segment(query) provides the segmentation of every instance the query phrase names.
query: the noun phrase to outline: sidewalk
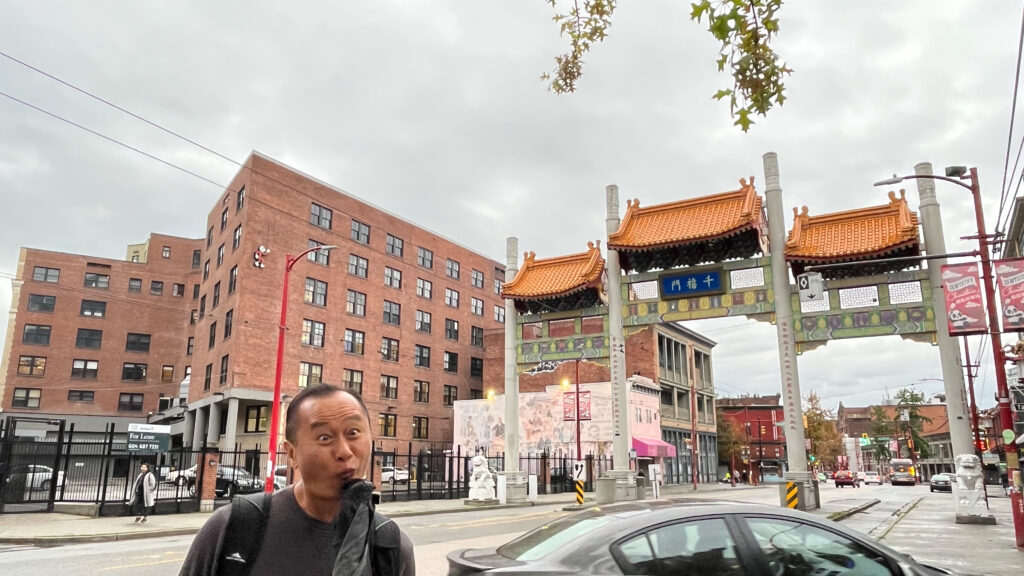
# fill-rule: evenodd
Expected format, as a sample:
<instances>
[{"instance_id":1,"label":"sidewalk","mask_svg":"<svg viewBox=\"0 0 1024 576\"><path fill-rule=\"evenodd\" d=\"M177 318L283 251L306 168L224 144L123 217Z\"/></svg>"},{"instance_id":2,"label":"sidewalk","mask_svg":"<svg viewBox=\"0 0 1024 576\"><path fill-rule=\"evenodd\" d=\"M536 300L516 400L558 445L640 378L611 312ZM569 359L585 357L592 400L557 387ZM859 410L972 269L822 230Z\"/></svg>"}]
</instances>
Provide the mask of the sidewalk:
<instances>
[{"instance_id":1,"label":"sidewalk","mask_svg":"<svg viewBox=\"0 0 1024 576\"><path fill-rule=\"evenodd\" d=\"M92 517L55 513L0 514L0 544L54 546L75 543L127 540L193 534L199 530L212 513L206 512L150 516L148 524L135 524L132 517ZM464 505L462 498L389 502L381 504L377 508L385 515L394 518L410 516L463 512L469 512L481 509ZM675 485L662 487L662 498L670 498L703 494L706 499L716 492L748 490L757 488L739 485L733 488L726 484L699 484L696 493L690 485ZM487 507L491 509L564 504L575 504L575 493L539 495L535 501L521 504ZM594 496L588 492L587 499L591 500Z\"/></svg>"}]
</instances>

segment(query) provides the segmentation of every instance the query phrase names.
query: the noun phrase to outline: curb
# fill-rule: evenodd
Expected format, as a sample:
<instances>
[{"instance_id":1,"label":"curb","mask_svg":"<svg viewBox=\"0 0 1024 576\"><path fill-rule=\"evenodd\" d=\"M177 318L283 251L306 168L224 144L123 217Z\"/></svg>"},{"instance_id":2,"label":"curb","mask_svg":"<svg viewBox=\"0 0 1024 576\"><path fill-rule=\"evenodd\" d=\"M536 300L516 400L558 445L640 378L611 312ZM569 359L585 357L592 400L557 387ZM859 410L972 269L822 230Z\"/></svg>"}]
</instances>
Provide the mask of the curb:
<instances>
[{"instance_id":1,"label":"curb","mask_svg":"<svg viewBox=\"0 0 1024 576\"><path fill-rule=\"evenodd\" d=\"M391 519L397 518L444 514L490 510L495 510L532 507L538 505L558 505L561 503L550 503L527 502L523 503L472 507L468 505L463 508L449 508L433 510L415 511L397 511L393 513L389 513L385 511L380 512Z\"/></svg>"},{"instance_id":2,"label":"curb","mask_svg":"<svg viewBox=\"0 0 1024 576\"><path fill-rule=\"evenodd\" d=\"M906 503L893 513L883 522L870 531L868 535L881 542L895 526L902 519L914 508L919 504L922 498L917 498Z\"/></svg>"},{"instance_id":3,"label":"curb","mask_svg":"<svg viewBox=\"0 0 1024 576\"><path fill-rule=\"evenodd\" d=\"M0 544L25 545L44 547L53 547L70 544L74 544L133 540L195 534L199 531L199 527L152 531L63 536L29 537L6 537L0 538Z\"/></svg>"},{"instance_id":4,"label":"curb","mask_svg":"<svg viewBox=\"0 0 1024 576\"><path fill-rule=\"evenodd\" d=\"M878 499L874 499L866 503L843 511L833 513L827 517L834 521L841 521L876 505L882 502Z\"/></svg>"}]
</instances>

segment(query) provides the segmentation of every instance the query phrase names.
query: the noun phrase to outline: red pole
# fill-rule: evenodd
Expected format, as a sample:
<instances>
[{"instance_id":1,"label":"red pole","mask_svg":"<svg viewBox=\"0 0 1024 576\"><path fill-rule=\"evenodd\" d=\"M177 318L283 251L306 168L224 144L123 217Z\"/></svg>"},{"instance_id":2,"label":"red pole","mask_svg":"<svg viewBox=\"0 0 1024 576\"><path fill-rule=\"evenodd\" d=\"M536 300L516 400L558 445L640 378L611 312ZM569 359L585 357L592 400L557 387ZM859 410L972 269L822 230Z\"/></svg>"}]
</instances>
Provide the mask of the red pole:
<instances>
[{"instance_id":1,"label":"red pole","mask_svg":"<svg viewBox=\"0 0 1024 576\"><path fill-rule=\"evenodd\" d=\"M974 433L975 449L975 453L980 452L981 448L979 422L979 418L975 396L974 383L974 375L972 368L970 357L969 346L967 336L963 336L965 355L965 363L967 368L968 386L970 402L972 428Z\"/></svg>"},{"instance_id":2,"label":"red pole","mask_svg":"<svg viewBox=\"0 0 1024 576\"><path fill-rule=\"evenodd\" d=\"M271 425L269 437L267 471L265 479L265 493L274 493L274 478L278 441L278 433L280 418L281 386L286 325L289 278L290 271L296 259L292 259L291 254L286 254L286 262L283 279L283 285L275 370L274 393L271 414Z\"/></svg>"},{"instance_id":3,"label":"red pole","mask_svg":"<svg viewBox=\"0 0 1024 576\"><path fill-rule=\"evenodd\" d=\"M581 425L580 402L579 364L580 360L576 358L575 363L576 413L576 433L577 455L577 460L583 462L583 457L581 449Z\"/></svg>"}]
</instances>

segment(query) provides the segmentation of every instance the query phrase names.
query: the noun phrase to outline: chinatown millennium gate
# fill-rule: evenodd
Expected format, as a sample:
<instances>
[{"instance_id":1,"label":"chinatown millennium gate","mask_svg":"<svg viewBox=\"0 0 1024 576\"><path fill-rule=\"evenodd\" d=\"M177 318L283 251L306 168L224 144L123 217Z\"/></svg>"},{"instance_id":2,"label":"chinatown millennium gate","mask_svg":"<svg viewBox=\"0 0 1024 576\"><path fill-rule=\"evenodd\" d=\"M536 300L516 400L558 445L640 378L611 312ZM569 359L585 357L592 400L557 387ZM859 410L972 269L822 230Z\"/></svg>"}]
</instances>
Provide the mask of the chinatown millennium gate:
<instances>
[{"instance_id":1,"label":"chinatown millennium gate","mask_svg":"<svg viewBox=\"0 0 1024 576\"><path fill-rule=\"evenodd\" d=\"M519 270L517 238L508 239L506 281L502 291L505 302L505 422L519 422L519 376L581 359L608 366L612 389L613 469L606 474L616 479L616 500L635 497L635 479L628 465L631 442L626 365L626 336L651 324L741 316L776 325L788 464L787 480L799 482L809 479L797 357L832 340L891 335L939 346L954 455L972 452L958 345L948 334L942 299L933 297L933 286L941 286L939 260L920 270L922 251L918 215L909 209L904 193L889 192L886 204L812 217L806 207L793 211L792 226L787 235L776 154L764 154L765 197L758 196L753 179L741 179L737 190L646 207L631 199L621 220L617 185L607 187L607 259L601 258L599 246L592 242L586 252L541 260L528 252ZM922 225L931 257L945 253L940 213L931 180L921 179L918 184ZM814 266L828 283L816 300L801 302L797 287L789 283L790 271L804 283L803 273ZM506 458L507 495L510 500L525 498L525 476L518 468L518 458ZM505 453L519 454L519 431L517 426L505 426ZM524 327L532 332L524 339Z\"/></svg>"}]
</instances>

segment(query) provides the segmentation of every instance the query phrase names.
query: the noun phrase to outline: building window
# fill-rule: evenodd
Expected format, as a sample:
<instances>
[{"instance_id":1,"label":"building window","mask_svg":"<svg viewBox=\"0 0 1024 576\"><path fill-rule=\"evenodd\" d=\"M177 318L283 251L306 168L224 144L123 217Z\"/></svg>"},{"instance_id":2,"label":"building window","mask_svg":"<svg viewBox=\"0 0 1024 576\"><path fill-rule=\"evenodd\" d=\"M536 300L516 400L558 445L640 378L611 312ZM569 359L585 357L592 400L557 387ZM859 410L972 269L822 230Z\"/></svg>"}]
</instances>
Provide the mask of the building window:
<instances>
[{"instance_id":1,"label":"building window","mask_svg":"<svg viewBox=\"0 0 1024 576\"><path fill-rule=\"evenodd\" d=\"M222 264L224 259L225 251L225 245L221 244L218 248L216 262L216 267L219 268Z\"/></svg>"},{"instance_id":2,"label":"building window","mask_svg":"<svg viewBox=\"0 0 1024 576\"><path fill-rule=\"evenodd\" d=\"M415 345L414 365L416 366L429 368L430 364L430 348L422 345Z\"/></svg>"},{"instance_id":3,"label":"building window","mask_svg":"<svg viewBox=\"0 0 1024 576\"><path fill-rule=\"evenodd\" d=\"M172 286L172 297L184 297L185 289L185 284L175 283Z\"/></svg>"},{"instance_id":4,"label":"building window","mask_svg":"<svg viewBox=\"0 0 1024 576\"><path fill-rule=\"evenodd\" d=\"M458 396L458 390L456 386L449 385L445 385L444 387L443 404L446 406L453 406Z\"/></svg>"},{"instance_id":5,"label":"building window","mask_svg":"<svg viewBox=\"0 0 1024 576\"><path fill-rule=\"evenodd\" d=\"M494 286L493 287L494 294L499 295L501 294L502 285L503 283L501 279L495 278L493 282Z\"/></svg>"},{"instance_id":6,"label":"building window","mask_svg":"<svg viewBox=\"0 0 1024 576\"><path fill-rule=\"evenodd\" d=\"M156 295L162 295L163 287L163 281L151 281L151 294Z\"/></svg>"},{"instance_id":7,"label":"building window","mask_svg":"<svg viewBox=\"0 0 1024 576\"><path fill-rule=\"evenodd\" d=\"M305 362L300 362L300 368L298 384L298 388L305 388L309 386L314 386L322 382L323 365Z\"/></svg>"},{"instance_id":8,"label":"building window","mask_svg":"<svg viewBox=\"0 0 1024 576\"><path fill-rule=\"evenodd\" d=\"M235 291L237 283L238 271L237 265L230 270L229 276L228 294L231 294Z\"/></svg>"},{"instance_id":9,"label":"building window","mask_svg":"<svg viewBox=\"0 0 1024 576\"><path fill-rule=\"evenodd\" d=\"M327 283L316 279L307 277L305 285L304 302L320 306L326 306L327 302Z\"/></svg>"},{"instance_id":10,"label":"building window","mask_svg":"<svg viewBox=\"0 0 1024 576\"><path fill-rule=\"evenodd\" d=\"M78 390L69 390L68 395L68 401L73 402L94 402L94 391Z\"/></svg>"},{"instance_id":11,"label":"building window","mask_svg":"<svg viewBox=\"0 0 1024 576\"><path fill-rule=\"evenodd\" d=\"M381 375L380 382L380 397L388 399L397 399L398 391L398 379L396 376L386 375Z\"/></svg>"},{"instance_id":12,"label":"building window","mask_svg":"<svg viewBox=\"0 0 1024 576\"><path fill-rule=\"evenodd\" d=\"M250 406L246 408L245 433L264 433L268 431L269 410L269 406L265 405L259 406Z\"/></svg>"},{"instance_id":13,"label":"building window","mask_svg":"<svg viewBox=\"0 0 1024 576\"><path fill-rule=\"evenodd\" d=\"M195 340L193 336L189 336L187 342L187 349L186 354L190 356L193 354L194 350L194 340Z\"/></svg>"},{"instance_id":14,"label":"building window","mask_svg":"<svg viewBox=\"0 0 1024 576\"><path fill-rule=\"evenodd\" d=\"M459 337L459 325L458 321L451 319L445 319L445 335L446 339L454 341L458 341Z\"/></svg>"},{"instance_id":15,"label":"building window","mask_svg":"<svg viewBox=\"0 0 1024 576\"><path fill-rule=\"evenodd\" d=\"M386 253L402 258L404 254L404 241L400 238L394 236L390 234L387 234L386 241Z\"/></svg>"},{"instance_id":16,"label":"building window","mask_svg":"<svg viewBox=\"0 0 1024 576\"><path fill-rule=\"evenodd\" d=\"M32 356L20 356L17 373L18 375L27 376L43 376L45 372L46 357Z\"/></svg>"},{"instance_id":17,"label":"building window","mask_svg":"<svg viewBox=\"0 0 1024 576\"><path fill-rule=\"evenodd\" d=\"M123 363L122 380L131 381L145 381L147 374L147 364L141 363Z\"/></svg>"},{"instance_id":18,"label":"building window","mask_svg":"<svg viewBox=\"0 0 1024 576\"><path fill-rule=\"evenodd\" d=\"M169 246L163 246L162 249L162 257L166 259L166 258L170 258L171 254L171 247Z\"/></svg>"},{"instance_id":19,"label":"building window","mask_svg":"<svg viewBox=\"0 0 1024 576\"><path fill-rule=\"evenodd\" d=\"M428 438L428 417L413 416L413 438L424 440Z\"/></svg>"},{"instance_id":20,"label":"building window","mask_svg":"<svg viewBox=\"0 0 1024 576\"><path fill-rule=\"evenodd\" d=\"M363 355L364 351L364 341L365 335L363 332L349 329L345 329L344 348L346 353L358 355Z\"/></svg>"},{"instance_id":21,"label":"building window","mask_svg":"<svg viewBox=\"0 0 1024 576\"><path fill-rule=\"evenodd\" d=\"M320 347L324 347L325 324L314 320L303 319L303 328L301 342L305 345Z\"/></svg>"},{"instance_id":22,"label":"building window","mask_svg":"<svg viewBox=\"0 0 1024 576\"><path fill-rule=\"evenodd\" d=\"M382 413L379 416L379 436L384 437L396 437L397 421L397 415Z\"/></svg>"},{"instance_id":23,"label":"building window","mask_svg":"<svg viewBox=\"0 0 1024 576\"><path fill-rule=\"evenodd\" d=\"M564 319L562 320L552 320L548 322L548 338L556 338L573 336L575 333L575 319Z\"/></svg>"},{"instance_id":24,"label":"building window","mask_svg":"<svg viewBox=\"0 0 1024 576\"><path fill-rule=\"evenodd\" d=\"M432 282L418 277L416 291L417 295L426 299L432 299Z\"/></svg>"},{"instance_id":25,"label":"building window","mask_svg":"<svg viewBox=\"0 0 1024 576\"><path fill-rule=\"evenodd\" d=\"M201 261L201 250L198 249L193 251L192 258L192 266L191 266L193 270L199 269Z\"/></svg>"},{"instance_id":26,"label":"building window","mask_svg":"<svg viewBox=\"0 0 1024 576\"><path fill-rule=\"evenodd\" d=\"M132 393L121 393L119 396L118 411L133 412L141 412L143 409L144 394Z\"/></svg>"},{"instance_id":27,"label":"building window","mask_svg":"<svg viewBox=\"0 0 1024 576\"><path fill-rule=\"evenodd\" d=\"M432 269L433 257L433 252L430 250L419 246L417 256L417 264L420 266L428 269Z\"/></svg>"},{"instance_id":28,"label":"building window","mask_svg":"<svg viewBox=\"0 0 1024 576\"><path fill-rule=\"evenodd\" d=\"M174 379L174 365L163 365L161 372L161 383L172 383Z\"/></svg>"},{"instance_id":29,"label":"building window","mask_svg":"<svg viewBox=\"0 0 1024 576\"><path fill-rule=\"evenodd\" d=\"M401 309L401 305L397 303L385 300L383 304L383 321L385 324L398 325L400 324Z\"/></svg>"},{"instance_id":30,"label":"building window","mask_svg":"<svg viewBox=\"0 0 1024 576\"><path fill-rule=\"evenodd\" d=\"M142 286L142 279L138 278L129 278L128 291L130 293L140 293Z\"/></svg>"},{"instance_id":31,"label":"building window","mask_svg":"<svg viewBox=\"0 0 1024 576\"><path fill-rule=\"evenodd\" d=\"M98 361L94 360L80 359L74 359L72 365L71 378L80 379L96 379L98 375Z\"/></svg>"},{"instance_id":32,"label":"building window","mask_svg":"<svg viewBox=\"0 0 1024 576\"><path fill-rule=\"evenodd\" d=\"M39 408L41 395L41 389L35 388L15 388L13 394L11 406L17 408Z\"/></svg>"},{"instance_id":33,"label":"building window","mask_svg":"<svg viewBox=\"0 0 1024 576\"><path fill-rule=\"evenodd\" d=\"M150 344L151 338L150 334L132 333L128 333L126 339L126 351L149 352L150 350Z\"/></svg>"},{"instance_id":34,"label":"building window","mask_svg":"<svg viewBox=\"0 0 1024 576\"><path fill-rule=\"evenodd\" d=\"M446 270L446 275L454 279L459 279L460 273L460 266L459 262L451 259L447 259Z\"/></svg>"},{"instance_id":35,"label":"building window","mask_svg":"<svg viewBox=\"0 0 1024 576\"><path fill-rule=\"evenodd\" d=\"M331 230L332 226L332 217L333 213L331 209L313 203L311 204L310 219L310 223L327 230Z\"/></svg>"},{"instance_id":36,"label":"building window","mask_svg":"<svg viewBox=\"0 0 1024 576\"><path fill-rule=\"evenodd\" d=\"M220 282L216 282L214 286L212 296L211 310L215 309L219 306L220 292L220 286L221 286Z\"/></svg>"},{"instance_id":37,"label":"building window","mask_svg":"<svg viewBox=\"0 0 1024 576\"><path fill-rule=\"evenodd\" d=\"M25 324L23 331L23 343L27 344L44 345L49 345L51 333L51 326L44 325Z\"/></svg>"},{"instance_id":38,"label":"building window","mask_svg":"<svg viewBox=\"0 0 1024 576\"><path fill-rule=\"evenodd\" d=\"M453 352L446 351L444 354L444 371L451 373L458 373L458 354Z\"/></svg>"},{"instance_id":39,"label":"building window","mask_svg":"<svg viewBox=\"0 0 1024 576\"><path fill-rule=\"evenodd\" d=\"M211 387L212 373L212 363L206 365L205 371L204 384L204 391L208 391Z\"/></svg>"},{"instance_id":40,"label":"building window","mask_svg":"<svg viewBox=\"0 0 1024 576\"><path fill-rule=\"evenodd\" d=\"M470 391L470 399L481 399L483 398L483 394L482 390L478 389L475 389L471 388Z\"/></svg>"},{"instance_id":41,"label":"building window","mask_svg":"<svg viewBox=\"0 0 1024 576\"><path fill-rule=\"evenodd\" d=\"M483 314L484 303L483 300L473 297L471 299L471 312L475 315L482 316Z\"/></svg>"},{"instance_id":42,"label":"building window","mask_svg":"<svg viewBox=\"0 0 1024 576\"><path fill-rule=\"evenodd\" d=\"M348 314L359 316L365 316L366 298L366 294L352 290L347 290L347 301L346 310Z\"/></svg>"},{"instance_id":43,"label":"building window","mask_svg":"<svg viewBox=\"0 0 1024 576\"><path fill-rule=\"evenodd\" d=\"M483 358L471 357L471 367L470 376L474 378L483 378Z\"/></svg>"},{"instance_id":44,"label":"building window","mask_svg":"<svg viewBox=\"0 0 1024 576\"><path fill-rule=\"evenodd\" d=\"M381 354L382 360L388 361L397 362L399 357L399 342L398 340L386 337L382 337L381 350Z\"/></svg>"},{"instance_id":45,"label":"building window","mask_svg":"<svg viewBox=\"0 0 1024 576\"><path fill-rule=\"evenodd\" d=\"M102 344L102 330L85 329L81 328L77 330L76 343L76 348L95 349L100 349Z\"/></svg>"},{"instance_id":46,"label":"building window","mask_svg":"<svg viewBox=\"0 0 1024 576\"><path fill-rule=\"evenodd\" d=\"M541 322L532 322L522 324L522 340L527 341L537 340L543 337L543 326Z\"/></svg>"},{"instance_id":47,"label":"building window","mask_svg":"<svg viewBox=\"0 0 1024 576\"><path fill-rule=\"evenodd\" d=\"M431 313L417 309L416 314L416 318L415 329L416 331L429 334L431 331Z\"/></svg>"},{"instance_id":48,"label":"building window","mask_svg":"<svg viewBox=\"0 0 1024 576\"><path fill-rule=\"evenodd\" d=\"M208 348L211 349L215 346L216 342L217 332L217 322L215 321L210 324L209 333Z\"/></svg>"},{"instance_id":49,"label":"building window","mask_svg":"<svg viewBox=\"0 0 1024 576\"><path fill-rule=\"evenodd\" d=\"M243 185L237 193L236 198L236 213L242 209L244 204L245 196L245 186Z\"/></svg>"},{"instance_id":50,"label":"building window","mask_svg":"<svg viewBox=\"0 0 1024 576\"><path fill-rule=\"evenodd\" d=\"M222 212L220 223L220 231L223 232L227 226L228 220L229 209L225 208Z\"/></svg>"},{"instance_id":51,"label":"building window","mask_svg":"<svg viewBox=\"0 0 1024 576\"><path fill-rule=\"evenodd\" d=\"M232 245L233 250L237 250L240 246L242 235L242 225L240 224L234 229Z\"/></svg>"},{"instance_id":52,"label":"building window","mask_svg":"<svg viewBox=\"0 0 1024 576\"><path fill-rule=\"evenodd\" d=\"M233 309L228 311L225 315L224 320L224 340L230 338L233 330Z\"/></svg>"},{"instance_id":53,"label":"building window","mask_svg":"<svg viewBox=\"0 0 1024 576\"><path fill-rule=\"evenodd\" d=\"M36 312L53 312L55 308L56 296L30 294L28 302L28 310Z\"/></svg>"},{"instance_id":54,"label":"building window","mask_svg":"<svg viewBox=\"0 0 1024 576\"><path fill-rule=\"evenodd\" d=\"M474 269L471 272L471 283L473 287L479 288L483 288L484 284L484 272Z\"/></svg>"},{"instance_id":55,"label":"building window","mask_svg":"<svg viewBox=\"0 0 1024 576\"><path fill-rule=\"evenodd\" d=\"M325 266L329 266L330 254L330 250L313 250L308 252L306 256L307 260ZM312 249L325 245L324 243L313 239L308 239L308 248Z\"/></svg>"},{"instance_id":56,"label":"building window","mask_svg":"<svg viewBox=\"0 0 1024 576\"><path fill-rule=\"evenodd\" d=\"M208 260L204 262L203 271L203 281L206 281L208 279L210 268L210 261Z\"/></svg>"},{"instance_id":57,"label":"building window","mask_svg":"<svg viewBox=\"0 0 1024 576\"><path fill-rule=\"evenodd\" d=\"M342 382L344 387L362 396L363 388L363 372L358 370L344 369Z\"/></svg>"},{"instance_id":58,"label":"building window","mask_svg":"<svg viewBox=\"0 0 1024 576\"><path fill-rule=\"evenodd\" d=\"M415 380L413 387L413 398L415 402L424 403L429 403L429 392L430 384L426 381Z\"/></svg>"},{"instance_id":59,"label":"building window","mask_svg":"<svg viewBox=\"0 0 1024 576\"><path fill-rule=\"evenodd\" d=\"M368 274L368 260L355 254L350 254L348 268L348 273L351 275L362 278L367 278Z\"/></svg>"},{"instance_id":60,"label":"building window","mask_svg":"<svg viewBox=\"0 0 1024 576\"><path fill-rule=\"evenodd\" d=\"M84 287L106 289L109 287L109 275L93 273L85 273Z\"/></svg>"},{"instance_id":61,"label":"building window","mask_svg":"<svg viewBox=\"0 0 1024 576\"><path fill-rule=\"evenodd\" d=\"M193 292L192 299L194 300L199 298L200 290L200 284L197 283L193 285Z\"/></svg>"},{"instance_id":62,"label":"building window","mask_svg":"<svg viewBox=\"0 0 1024 576\"><path fill-rule=\"evenodd\" d=\"M351 232L350 236L352 240L364 244L369 244L370 227L366 224L354 219L351 221Z\"/></svg>"},{"instance_id":63,"label":"building window","mask_svg":"<svg viewBox=\"0 0 1024 576\"><path fill-rule=\"evenodd\" d=\"M55 283L59 282L60 269L36 266L33 268L33 280L42 282Z\"/></svg>"},{"instance_id":64,"label":"building window","mask_svg":"<svg viewBox=\"0 0 1024 576\"><path fill-rule=\"evenodd\" d=\"M205 317L206 313L206 295L203 295L200 300L199 317L200 319Z\"/></svg>"},{"instance_id":65,"label":"building window","mask_svg":"<svg viewBox=\"0 0 1024 576\"><path fill-rule=\"evenodd\" d=\"M228 372L229 362L229 355L224 355L221 359L220 364L220 368L219 385L223 386L228 382L228 378L229 370Z\"/></svg>"},{"instance_id":66,"label":"building window","mask_svg":"<svg viewBox=\"0 0 1024 576\"><path fill-rule=\"evenodd\" d=\"M446 287L445 292L445 301L446 305L454 308L458 308L459 304L459 295L458 291Z\"/></svg>"},{"instance_id":67,"label":"building window","mask_svg":"<svg viewBox=\"0 0 1024 576\"><path fill-rule=\"evenodd\" d=\"M397 289L401 289L402 277L402 271L388 267L385 267L385 272L384 285Z\"/></svg>"},{"instance_id":68,"label":"building window","mask_svg":"<svg viewBox=\"0 0 1024 576\"><path fill-rule=\"evenodd\" d=\"M505 322L505 310L503 306L494 305L494 319L496 322L503 323Z\"/></svg>"},{"instance_id":69,"label":"building window","mask_svg":"<svg viewBox=\"0 0 1024 576\"><path fill-rule=\"evenodd\" d=\"M483 327L473 326L471 328L471 345L475 347L483 347L484 342Z\"/></svg>"}]
</instances>

